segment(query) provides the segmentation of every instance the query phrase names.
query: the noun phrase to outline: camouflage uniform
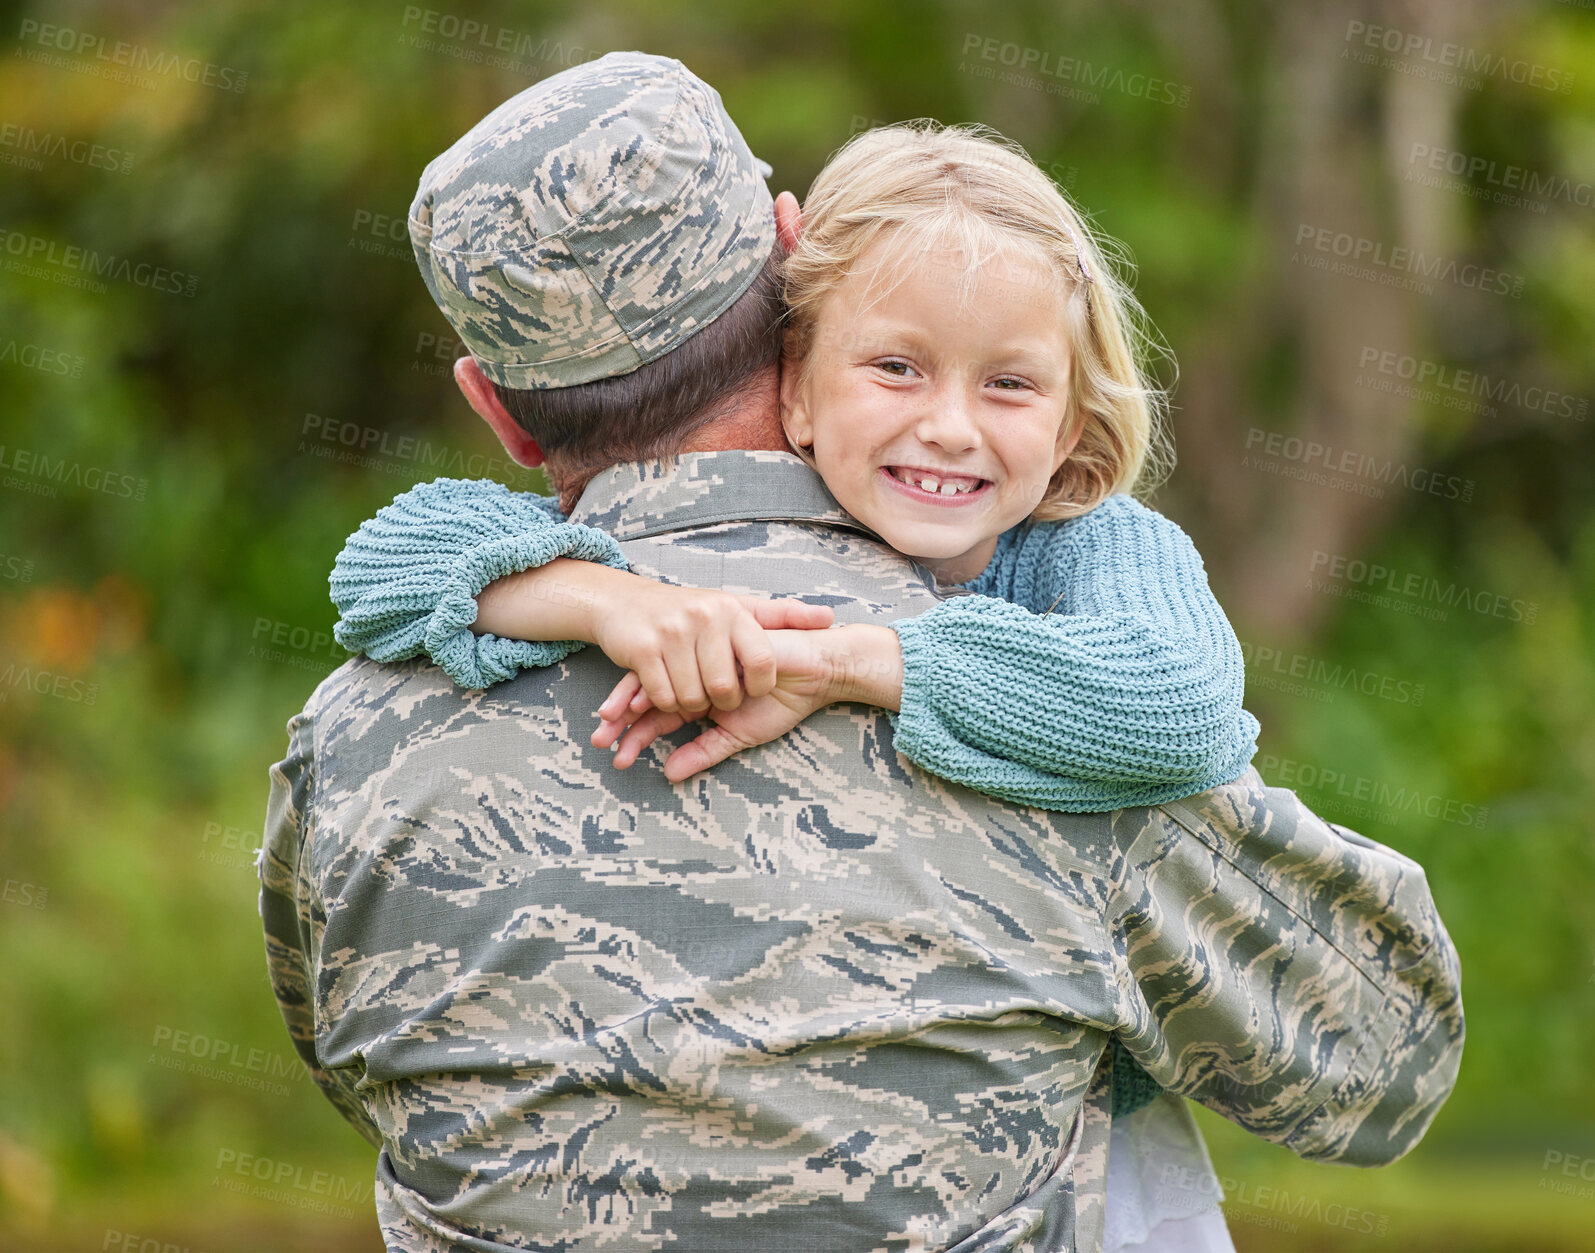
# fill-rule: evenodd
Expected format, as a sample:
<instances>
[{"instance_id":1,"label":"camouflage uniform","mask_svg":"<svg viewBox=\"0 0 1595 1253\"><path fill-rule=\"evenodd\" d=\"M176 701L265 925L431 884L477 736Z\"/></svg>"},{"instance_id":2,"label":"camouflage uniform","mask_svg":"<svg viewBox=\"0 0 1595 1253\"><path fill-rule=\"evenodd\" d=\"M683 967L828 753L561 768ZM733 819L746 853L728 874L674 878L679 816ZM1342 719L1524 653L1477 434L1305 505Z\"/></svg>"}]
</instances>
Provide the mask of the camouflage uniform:
<instances>
[{"instance_id":1,"label":"camouflage uniform","mask_svg":"<svg viewBox=\"0 0 1595 1253\"><path fill-rule=\"evenodd\" d=\"M1005 804L921 772L897 756L881 710L832 705L783 737L674 787L647 758L623 774L588 743L593 711L619 673L594 649L484 691L461 691L431 664L351 661L326 679L291 723L289 752L273 770L261 893L273 983L299 1051L338 1108L378 1146L377 1209L390 1250L821 1250L1093 1251L1101 1248L1114 1037L1160 1082L1307 1158L1373 1165L1396 1159L1418 1141L1454 1083L1464 1034L1456 957L1416 863L1317 816L1250 770L1232 784L1155 808L1071 815ZM632 569L663 581L824 600L843 622L916 614L935 602L921 570L859 529L796 457L724 451L616 467L592 481L572 517L615 534Z\"/></svg>"}]
</instances>

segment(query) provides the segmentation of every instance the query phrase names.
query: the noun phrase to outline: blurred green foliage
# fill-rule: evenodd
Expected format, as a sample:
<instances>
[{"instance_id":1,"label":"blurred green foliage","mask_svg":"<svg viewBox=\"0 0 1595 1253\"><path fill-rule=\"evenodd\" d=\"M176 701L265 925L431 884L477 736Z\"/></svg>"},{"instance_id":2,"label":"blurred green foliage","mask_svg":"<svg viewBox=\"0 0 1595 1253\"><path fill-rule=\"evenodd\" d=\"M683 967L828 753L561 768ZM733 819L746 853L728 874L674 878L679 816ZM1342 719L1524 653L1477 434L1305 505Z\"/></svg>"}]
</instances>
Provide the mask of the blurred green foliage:
<instances>
[{"instance_id":1,"label":"blurred green foliage","mask_svg":"<svg viewBox=\"0 0 1595 1253\"><path fill-rule=\"evenodd\" d=\"M214 3L0 5L0 356L0 999L14 1023L0 1038L0 1246L22 1249L111 1247L114 1232L200 1249L377 1248L368 1202L329 1214L324 1194L289 1185L284 1199L225 1191L220 1163L246 1153L368 1185L372 1154L298 1074L265 980L250 860L284 723L337 660L325 575L347 532L403 488L439 474L485 473L533 489L452 391L448 335L409 260L401 222L422 165L503 98L591 52L636 47L677 56L719 88L754 149L797 192L854 128L911 116L992 123L1024 144L1140 261L1139 293L1183 365L1174 426L1186 464L1170 484L1168 509L1198 537L1244 641L1263 626L1247 573L1265 569L1274 526L1265 518L1227 533L1222 516L1277 485L1180 422L1186 397L1268 428L1313 388L1312 327L1251 326L1236 312L1308 281L1287 258L1294 219L1269 208L1279 176L1269 138L1294 106L1312 114L1314 82L1282 73L1287 47L1335 67L1350 42L1329 20L1264 5L927 4L818 0L797 12L703 3L329 5ZM1371 820L1335 787L1299 789L1318 809L1423 861L1464 960L1470 1033L1460 1086L1422 1148L1377 1176L1305 1164L1206 1119L1221 1175L1379 1211L1386 1236L1320 1220L1287 1238L1231 1198L1238 1248L1583 1249L1595 1224L1595 1187L1557 1193L1547 1154L1595 1156L1595 841L1595 468L1586 399L1594 393L1595 263L1589 200L1554 199L1543 215L1473 196L1452 200L1467 254L1526 278L1519 300L1447 294L1413 304L1402 334L1426 358L1554 387L1586 403L1577 419L1501 411L1463 420L1431 396L1404 410L1418 461L1478 485L1467 502L1397 491L1369 514L1356 557L1534 603L1533 625L1453 608L1444 623L1347 599L1320 598L1272 630L1286 652L1422 686L1424 700L1290 694L1257 668L1247 704L1262 719L1265 778L1309 765L1488 810L1482 825L1412 814ZM1576 5L1504 10L1468 36L1473 45L1564 69L1570 89L1546 92L1494 74L1453 108L1449 147L1493 161L1589 179L1595 169L1595 27ZM985 39L1189 86L1183 107L1120 88L1087 102L979 76ZM1423 91L1393 72L1357 80L1343 124L1373 133ZM181 275L72 286L71 246ZM449 17L523 44L506 67L444 28ZM1256 330L1255 352L1232 378L1208 346ZM178 68L112 77L117 40ZM1300 486L1266 505L1310 518L1325 493ZM1345 168L1376 204L1396 176ZM46 45L43 23L74 32L71 53ZM97 166L77 141L117 153ZM1407 26L1443 15L1417 4ZM1372 298L1347 279L1341 300Z\"/></svg>"}]
</instances>

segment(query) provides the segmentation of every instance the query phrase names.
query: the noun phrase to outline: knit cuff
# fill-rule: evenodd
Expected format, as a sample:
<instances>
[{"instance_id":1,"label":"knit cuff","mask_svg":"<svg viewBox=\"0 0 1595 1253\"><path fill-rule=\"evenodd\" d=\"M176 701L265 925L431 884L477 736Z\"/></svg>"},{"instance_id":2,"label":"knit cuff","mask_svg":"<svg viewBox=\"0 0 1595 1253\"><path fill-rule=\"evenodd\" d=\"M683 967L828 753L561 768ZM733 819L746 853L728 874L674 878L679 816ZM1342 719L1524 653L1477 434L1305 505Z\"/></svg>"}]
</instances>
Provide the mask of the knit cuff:
<instances>
[{"instance_id":1,"label":"knit cuff","mask_svg":"<svg viewBox=\"0 0 1595 1253\"><path fill-rule=\"evenodd\" d=\"M1241 775L1257 749L1255 737L1260 730L1255 718L1242 709L1231 752L1217 754L1202 777L1160 781L1129 765L1107 779L1038 765L961 739L957 719L959 699L977 699L967 686L952 681L944 619L952 611L945 604L920 615L888 624L897 634L903 658L903 679L899 713L889 714L896 752L924 771L1000 799L1062 812L1098 812L1156 804L1197 793ZM1063 762L1072 759L1066 744L1049 742L1045 747ZM1075 745L1072 760L1083 760L1090 745ZM1002 697L994 693L989 700L1000 705ZM1134 728L1133 720L1125 722L1126 733Z\"/></svg>"},{"instance_id":2,"label":"knit cuff","mask_svg":"<svg viewBox=\"0 0 1595 1253\"><path fill-rule=\"evenodd\" d=\"M462 688L481 689L514 676L521 669L549 666L585 646L581 641L523 641L473 633L470 629L478 615L477 594L496 579L543 565L562 556L597 562L619 569L628 568L617 541L603 531L583 525L563 523L489 541L463 552L450 568L446 584L424 626L424 646L429 657Z\"/></svg>"},{"instance_id":3,"label":"knit cuff","mask_svg":"<svg viewBox=\"0 0 1595 1253\"><path fill-rule=\"evenodd\" d=\"M889 714L896 751L922 767L936 773L945 773L926 763L945 757L943 753L937 753L934 746L940 744L945 751L946 731L932 707L930 694L932 687L936 648L927 638L929 612L913 617L904 618L887 624L897 635L902 656L902 686L898 712Z\"/></svg>"}]
</instances>

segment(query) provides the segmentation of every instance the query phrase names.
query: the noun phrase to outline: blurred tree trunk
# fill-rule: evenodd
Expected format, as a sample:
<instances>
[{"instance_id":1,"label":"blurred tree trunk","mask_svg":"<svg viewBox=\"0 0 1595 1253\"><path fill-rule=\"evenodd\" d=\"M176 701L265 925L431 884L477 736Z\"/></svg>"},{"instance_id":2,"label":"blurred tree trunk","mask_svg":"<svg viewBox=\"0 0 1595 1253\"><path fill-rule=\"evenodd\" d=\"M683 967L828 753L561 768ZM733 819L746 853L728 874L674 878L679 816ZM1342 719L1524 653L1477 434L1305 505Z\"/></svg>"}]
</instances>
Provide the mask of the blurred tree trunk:
<instances>
[{"instance_id":1,"label":"blurred tree trunk","mask_svg":"<svg viewBox=\"0 0 1595 1253\"><path fill-rule=\"evenodd\" d=\"M1433 306L1474 294L1437 280L1432 297L1310 268L1296 257L1326 255L1298 245L1299 232L1319 227L1431 255L1455 255L1460 200L1403 180L1413 142L1450 148L1461 92L1399 71L1359 64L1349 56L1364 46L1345 37L1353 20L1463 45L1475 42L1483 10L1474 0L1319 0L1270 14L1264 39L1260 159L1252 187L1255 228L1267 245L1256 281L1235 284L1236 306L1215 311L1200 339L1176 345L1182 365L1174 420L1180 467L1164 493L1165 505L1192 529L1216 587L1236 621L1270 639L1308 633L1337 603L1312 589L1309 574L1316 551L1353 557L1401 504L1405 487L1386 485L1382 499L1260 471L1244 461L1261 451L1255 431L1279 432L1332 449L1410 465L1421 458L1416 404L1357 385L1364 349L1423 357L1434 352L1419 336ZM1198 75L1236 62L1213 51L1248 37L1232 23L1259 19L1197 6L1156 6L1147 10ZM1274 391L1292 397L1286 412L1268 412L1257 398L1266 378L1284 362L1297 383ZM1218 84L1214 96L1232 97L1231 89Z\"/></svg>"}]
</instances>

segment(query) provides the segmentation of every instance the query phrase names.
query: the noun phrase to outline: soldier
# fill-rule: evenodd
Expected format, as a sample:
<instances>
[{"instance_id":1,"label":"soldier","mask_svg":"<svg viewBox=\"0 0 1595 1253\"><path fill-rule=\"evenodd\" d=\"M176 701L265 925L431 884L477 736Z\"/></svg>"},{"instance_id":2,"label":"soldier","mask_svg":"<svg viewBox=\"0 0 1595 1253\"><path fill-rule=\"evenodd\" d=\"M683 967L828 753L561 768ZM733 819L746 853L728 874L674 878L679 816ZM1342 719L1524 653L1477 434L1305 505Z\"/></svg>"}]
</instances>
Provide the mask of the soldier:
<instances>
[{"instance_id":1,"label":"soldier","mask_svg":"<svg viewBox=\"0 0 1595 1253\"><path fill-rule=\"evenodd\" d=\"M1255 773L1183 801L1107 814L1059 814L1004 804L920 772L893 753L885 714L841 703L683 786L646 767L618 774L584 732L619 672L593 649L479 692L461 691L431 664L351 661L323 682L290 725L289 751L273 770L261 893L274 986L298 1051L332 1101L378 1148L376 1206L389 1249L1100 1250L1115 1039L1160 1083L1309 1158L1381 1165L1415 1145L1454 1083L1463 1034L1456 958L1416 863L1318 817ZM937 601L922 572L854 522L785 446L776 412L775 213L756 163L712 90L672 61L618 53L546 80L498 108L426 170L410 220L431 294L470 348L461 386L522 464L543 461L573 516L616 535L630 568L664 582L823 595L841 623L917 614ZM495 383L523 399L512 418Z\"/></svg>"}]
</instances>

